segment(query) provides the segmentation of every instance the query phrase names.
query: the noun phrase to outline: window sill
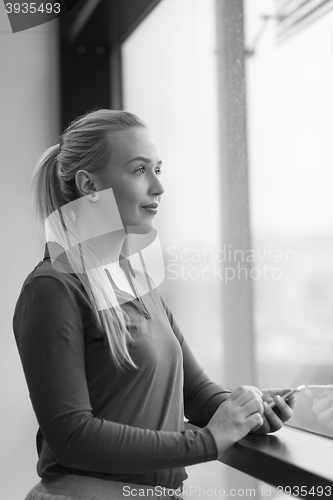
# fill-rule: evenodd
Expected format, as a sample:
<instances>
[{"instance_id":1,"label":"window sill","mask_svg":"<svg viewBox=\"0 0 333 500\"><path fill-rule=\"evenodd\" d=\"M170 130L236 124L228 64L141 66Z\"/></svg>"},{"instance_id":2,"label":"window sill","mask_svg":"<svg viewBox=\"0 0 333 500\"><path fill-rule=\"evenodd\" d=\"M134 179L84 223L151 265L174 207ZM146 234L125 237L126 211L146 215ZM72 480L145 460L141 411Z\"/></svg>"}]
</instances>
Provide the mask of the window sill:
<instances>
[{"instance_id":1,"label":"window sill","mask_svg":"<svg viewBox=\"0 0 333 500\"><path fill-rule=\"evenodd\" d=\"M219 461L257 479L276 487L295 487L291 491L295 494L297 486L301 494L301 486L303 486L302 497L312 499L321 496L325 498L331 497L333 490L333 469L332 465L333 455L333 440L301 431L285 426L276 433L268 435L249 435L234 445ZM184 428L193 430L199 428L187 421ZM316 488L323 487L323 495L318 494Z\"/></svg>"},{"instance_id":2,"label":"window sill","mask_svg":"<svg viewBox=\"0 0 333 500\"><path fill-rule=\"evenodd\" d=\"M318 496L310 493L311 486L331 487L333 492L333 469L332 465L333 453L333 440L310 434L290 428L286 427L274 434L265 436L255 435L248 435L229 450L220 461L240 471L276 487L281 486L299 487L303 486L303 498L313 498ZM325 488L322 496L325 497ZM332 495L327 493L326 498ZM328 488L326 492L332 491Z\"/></svg>"}]
</instances>

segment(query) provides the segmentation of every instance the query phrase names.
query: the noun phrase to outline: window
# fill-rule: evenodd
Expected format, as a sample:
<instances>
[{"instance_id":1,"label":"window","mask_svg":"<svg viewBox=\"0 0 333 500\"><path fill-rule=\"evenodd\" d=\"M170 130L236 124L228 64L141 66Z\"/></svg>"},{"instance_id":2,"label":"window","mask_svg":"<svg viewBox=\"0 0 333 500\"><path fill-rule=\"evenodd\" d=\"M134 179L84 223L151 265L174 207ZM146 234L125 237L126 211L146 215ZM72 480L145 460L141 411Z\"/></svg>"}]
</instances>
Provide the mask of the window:
<instances>
[{"instance_id":1,"label":"window","mask_svg":"<svg viewBox=\"0 0 333 500\"><path fill-rule=\"evenodd\" d=\"M253 249L256 261L252 263L257 272L253 276L257 371L259 386L296 386L302 384L333 384L333 324L333 210L332 127L331 118L333 110L332 90L333 86L333 72L331 47L332 11L316 16L312 22L293 32L284 41L280 41L281 27L273 17L282 2L251 0L246 2L246 42L248 50L264 22L262 15L272 16L254 49L254 55L247 57L247 67L250 204ZM298 398L298 405L291 423L304 429L332 436L333 420L324 417L321 423L312 411L313 399L305 396L303 391ZM285 10L299 2L285 2Z\"/></svg>"},{"instance_id":2,"label":"window","mask_svg":"<svg viewBox=\"0 0 333 500\"><path fill-rule=\"evenodd\" d=\"M166 189L157 223L166 263L166 275L163 291L196 356L211 378L233 389L241 383L251 383L262 387L333 383L331 363L333 314L333 240L331 214L333 210L331 192L333 175L331 167L332 65L331 40L332 12L328 9L320 16L313 15L311 20L282 37L281 5L274 0L246 0L244 19L241 2L205 0L162 0L151 13L122 45L124 108L135 112L145 120L155 138L165 166L162 179ZM264 486L221 465L221 473L209 478L210 464L205 469L206 484L223 485L245 489L255 487L258 495ZM319 423L312 411L312 399L301 394L293 425L330 437L330 429ZM225 54L220 49L224 43L229 46ZM241 37L244 20L245 40Z\"/></svg>"}]
</instances>

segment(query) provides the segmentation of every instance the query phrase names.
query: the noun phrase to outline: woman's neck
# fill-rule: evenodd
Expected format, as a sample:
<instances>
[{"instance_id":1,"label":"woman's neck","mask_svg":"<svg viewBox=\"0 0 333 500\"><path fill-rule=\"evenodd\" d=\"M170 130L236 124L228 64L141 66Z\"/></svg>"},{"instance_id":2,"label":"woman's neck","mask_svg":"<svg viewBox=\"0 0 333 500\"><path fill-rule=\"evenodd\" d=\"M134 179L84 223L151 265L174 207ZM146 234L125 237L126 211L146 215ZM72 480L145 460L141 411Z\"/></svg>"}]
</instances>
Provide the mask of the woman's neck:
<instances>
[{"instance_id":1,"label":"woman's neck","mask_svg":"<svg viewBox=\"0 0 333 500\"><path fill-rule=\"evenodd\" d=\"M91 240L86 241L85 244L92 252L95 257L101 266L105 266L111 264L119 264L119 257L122 252L122 250L126 236L125 231L116 231L102 235Z\"/></svg>"}]
</instances>

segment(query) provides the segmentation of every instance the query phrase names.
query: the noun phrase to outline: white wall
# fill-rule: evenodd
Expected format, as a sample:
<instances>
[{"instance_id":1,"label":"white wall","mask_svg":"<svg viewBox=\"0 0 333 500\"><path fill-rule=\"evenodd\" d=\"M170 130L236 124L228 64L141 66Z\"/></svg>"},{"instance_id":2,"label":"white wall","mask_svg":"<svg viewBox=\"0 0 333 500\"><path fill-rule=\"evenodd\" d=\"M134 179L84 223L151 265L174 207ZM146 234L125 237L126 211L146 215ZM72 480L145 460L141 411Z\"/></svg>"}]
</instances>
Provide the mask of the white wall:
<instances>
[{"instance_id":1,"label":"white wall","mask_svg":"<svg viewBox=\"0 0 333 500\"><path fill-rule=\"evenodd\" d=\"M59 110L56 20L36 28L13 34L5 10L4 3L0 2L0 162L2 186L0 203L1 251L1 273L0 296L1 303L0 368L0 462L2 499L23 500L29 489L39 480L36 471L37 454L35 444L37 424L31 405L13 334L12 325L13 312L23 281L37 263L43 258L44 242L37 234L30 201L29 182L36 160L43 151L55 142L59 131Z\"/></svg>"}]
</instances>

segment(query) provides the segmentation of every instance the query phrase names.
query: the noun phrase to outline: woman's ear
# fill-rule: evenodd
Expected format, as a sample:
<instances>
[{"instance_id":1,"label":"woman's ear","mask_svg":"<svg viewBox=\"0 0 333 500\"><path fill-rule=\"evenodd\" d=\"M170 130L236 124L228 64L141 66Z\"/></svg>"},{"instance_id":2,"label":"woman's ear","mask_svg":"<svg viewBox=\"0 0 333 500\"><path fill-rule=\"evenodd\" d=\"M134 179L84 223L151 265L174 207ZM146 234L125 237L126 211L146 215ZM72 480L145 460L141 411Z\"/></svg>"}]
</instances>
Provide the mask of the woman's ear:
<instances>
[{"instance_id":1,"label":"woman's ear","mask_svg":"<svg viewBox=\"0 0 333 500\"><path fill-rule=\"evenodd\" d=\"M80 197L88 195L94 192L96 192L96 187L94 183L94 175L84 170L79 170L75 175L75 181L78 192Z\"/></svg>"}]
</instances>

